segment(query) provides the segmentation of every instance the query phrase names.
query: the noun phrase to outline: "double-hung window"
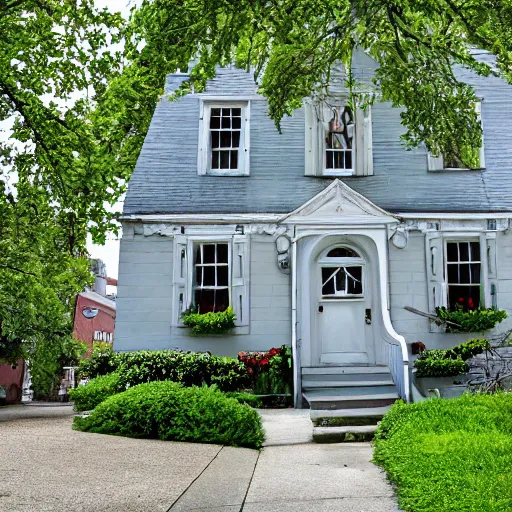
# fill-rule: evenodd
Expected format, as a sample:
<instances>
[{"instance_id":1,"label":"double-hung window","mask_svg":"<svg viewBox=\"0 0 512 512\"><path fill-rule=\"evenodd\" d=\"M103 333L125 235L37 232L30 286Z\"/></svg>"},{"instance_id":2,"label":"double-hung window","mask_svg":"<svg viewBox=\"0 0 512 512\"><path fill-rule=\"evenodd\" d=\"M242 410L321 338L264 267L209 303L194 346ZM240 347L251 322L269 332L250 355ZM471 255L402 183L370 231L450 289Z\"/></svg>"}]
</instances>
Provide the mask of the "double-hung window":
<instances>
[{"instance_id":1,"label":"double-hung window","mask_svg":"<svg viewBox=\"0 0 512 512\"><path fill-rule=\"evenodd\" d=\"M481 288L481 262L480 241L446 241L446 266L447 302L450 310L454 310L460 307L466 310L472 310L480 306Z\"/></svg>"},{"instance_id":2,"label":"double-hung window","mask_svg":"<svg viewBox=\"0 0 512 512\"><path fill-rule=\"evenodd\" d=\"M369 106L365 109L357 108L353 110L346 99L339 98L323 103L306 102L304 106L305 110L305 175L314 176L363 176L373 174L371 110Z\"/></svg>"},{"instance_id":3,"label":"double-hung window","mask_svg":"<svg viewBox=\"0 0 512 512\"><path fill-rule=\"evenodd\" d=\"M219 312L226 310L230 303L229 282L229 247L227 243L198 243L195 248L194 271L195 275L194 286L194 305L198 313L203 313L215 311Z\"/></svg>"},{"instance_id":4,"label":"double-hung window","mask_svg":"<svg viewBox=\"0 0 512 512\"><path fill-rule=\"evenodd\" d=\"M198 164L198 170L199 174L222 176L244 176L249 174L249 102L215 102L203 101L201 105Z\"/></svg>"}]
</instances>

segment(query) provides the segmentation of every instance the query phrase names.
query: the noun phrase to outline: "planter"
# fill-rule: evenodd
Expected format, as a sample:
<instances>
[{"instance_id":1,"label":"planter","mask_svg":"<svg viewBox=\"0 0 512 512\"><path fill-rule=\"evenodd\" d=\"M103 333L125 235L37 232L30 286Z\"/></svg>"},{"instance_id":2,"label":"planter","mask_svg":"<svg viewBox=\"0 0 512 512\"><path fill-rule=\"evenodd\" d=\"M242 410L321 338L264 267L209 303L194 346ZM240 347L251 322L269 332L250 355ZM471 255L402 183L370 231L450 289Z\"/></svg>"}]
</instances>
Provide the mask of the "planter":
<instances>
[{"instance_id":1,"label":"planter","mask_svg":"<svg viewBox=\"0 0 512 512\"><path fill-rule=\"evenodd\" d=\"M447 377L416 377L415 372L413 372L413 377L417 388L423 396L429 398L438 396L442 398L454 398L462 395L467 389L467 383L470 377L466 374ZM439 395L434 391L438 389Z\"/></svg>"}]
</instances>

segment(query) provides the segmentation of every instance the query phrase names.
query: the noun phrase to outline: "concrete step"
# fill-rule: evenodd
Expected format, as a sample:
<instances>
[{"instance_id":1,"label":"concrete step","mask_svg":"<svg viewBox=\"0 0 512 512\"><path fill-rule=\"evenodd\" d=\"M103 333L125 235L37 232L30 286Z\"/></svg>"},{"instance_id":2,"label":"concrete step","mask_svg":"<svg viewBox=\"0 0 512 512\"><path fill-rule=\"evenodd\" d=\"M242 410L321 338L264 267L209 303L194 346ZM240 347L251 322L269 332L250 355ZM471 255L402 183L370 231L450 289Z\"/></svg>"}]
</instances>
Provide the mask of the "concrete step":
<instances>
[{"instance_id":1,"label":"concrete step","mask_svg":"<svg viewBox=\"0 0 512 512\"><path fill-rule=\"evenodd\" d=\"M313 427L313 440L318 443L359 442L372 440L378 425L365 425L363 426L351 426L329 427Z\"/></svg>"},{"instance_id":2,"label":"concrete step","mask_svg":"<svg viewBox=\"0 0 512 512\"><path fill-rule=\"evenodd\" d=\"M342 409L332 410L331 409L325 410L310 410L310 416L313 421L324 419L335 419L344 418L348 421L357 421L357 418L366 417L375 418L378 422L388 411L391 406L381 406L383 407Z\"/></svg>"},{"instance_id":3,"label":"concrete step","mask_svg":"<svg viewBox=\"0 0 512 512\"><path fill-rule=\"evenodd\" d=\"M302 384L303 389L332 388L340 388L344 387L348 388L359 387L386 386L394 386L394 383L392 379L371 380L361 380L363 381L355 380L342 381L336 380L308 380L303 379Z\"/></svg>"},{"instance_id":4,"label":"concrete step","mask_svg":"<svg viewBox=\"0 0 512 512\"><path fill-rule=\"evenodd\" d=\"M360 408L379 407L391 405L399 398L397 392L383 393L344 395L337 394L333 395L310 394L311 392L304 392L303 395L310 405L311 409L316 410L325 409L323 410L341 409Z\"/></svg>"},{"instance_id":5,"label":"concrete step","mask_svg":"<svg viewBox=\"0 0 512 512\"><path fill-rule=\"evenodd\" d=\"M396 386L391 382L390 384L377 386L372 385L363 387L359 386L328 387L307 388L303 389L305 393L312 397L317 396L349 396L372 395L385 395L393 393L396 393Z\"/></svg>"},{"instance_id":6,"label":"concrete step","mask_svg":"<svg viewBox=\"0 0 512 512\"><path fill-rule=\"evenodd\" d=\"M335 375L333 374L342 375L365 374L390 374L390 369L386 366L317 366L313 367L302 367L302 375Z\"/></svg>"}]
</instances>

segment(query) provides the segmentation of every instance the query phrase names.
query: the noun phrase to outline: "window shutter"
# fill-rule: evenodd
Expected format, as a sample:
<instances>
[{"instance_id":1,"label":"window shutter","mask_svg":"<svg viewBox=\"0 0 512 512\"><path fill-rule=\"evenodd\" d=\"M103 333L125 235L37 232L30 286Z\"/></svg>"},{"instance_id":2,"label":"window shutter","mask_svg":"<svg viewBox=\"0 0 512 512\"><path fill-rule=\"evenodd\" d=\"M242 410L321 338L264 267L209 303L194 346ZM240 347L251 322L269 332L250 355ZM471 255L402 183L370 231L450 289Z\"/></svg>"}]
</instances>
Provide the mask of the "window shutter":
<instances>
[{"instance_id":1,"label":"window shutter","mask_svg":"<svg viewBox=\"0 0 512 512\"><path fill-rule=\"evenodd\" d=\"M481 274L482 291L485 307L497 307L497 254L496 233L486 233L481 235L480 239L481 261Z\"/></svg>"},{"instance_id":2,"label":"window shutter","mask_svg":"<svg viewBox=\"0 0 512 512\"><path fill-rule=\"evenodd\" d=\"M246 235L234 235L233 240L232 262L231 266L232 286L232 305L236 318L236 326L248 326L250 313L249 308L249 294L250 266L249 237Z\"/></svg>"},{"instance_id":3,"label":"window shutter","mask_svg":"<svg viewBox=\"0 0 512 512\"><path fill-rule=\"evenodd\" d=\"M447 302L447 293L446 284L444 278L444 267L443 240L439 233L436 233L426 235L426 257L428 298L429 312L435 315L435 308L438 307L446 306Z\"/></svg>"},{"instance_id":4,"label":"window shutter","mask_svg":"<svg viewBox=\"0 0 512 512\"><path fill-rule=\"evenodd\" d=\"M190 306L190 300L189 293L190 283L188 283L188 256L187 237L180 235L176 235L174 239L173 262L173 284L174 288L173 295L173 325L180 325L181 314Z\"/></svg>"},{"instance_id":5,"label":"window shutter","mask_svg":"<svg viewBox=\"0 0 512 512\"><path fill-rule=\"evenodd\" d=\"M319 139L319 132L318 121L315 108L313 104L307 102L304 103L305 121L305 176L315 176L320 174L321 170L318 165L321 151L322 151Z\"/></svg>"},{"instance_id":6,"label":"window shutter","mask_svg":"<svg viewBox=\"0 0 512 512\"><path fill-rule=\"evenodd\" d=\"M355 174L359 176L366 176L373 175L372 133L371 109L369 106L365 109L357 108L355 113L356 133L355 143L356 157L356 163Z\"/></svg>"}]
</instances>

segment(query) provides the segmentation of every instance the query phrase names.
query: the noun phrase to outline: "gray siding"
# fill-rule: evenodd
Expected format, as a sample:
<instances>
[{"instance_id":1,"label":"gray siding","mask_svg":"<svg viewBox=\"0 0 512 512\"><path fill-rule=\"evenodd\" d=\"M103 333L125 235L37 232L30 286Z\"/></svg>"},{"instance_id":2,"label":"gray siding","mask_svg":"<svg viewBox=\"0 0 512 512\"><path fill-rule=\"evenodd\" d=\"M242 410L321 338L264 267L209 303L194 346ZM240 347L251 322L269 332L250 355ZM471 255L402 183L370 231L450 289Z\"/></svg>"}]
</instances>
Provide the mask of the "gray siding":
<instances>
[{"instance_id":1,"label":"gray siding","mask_svg":"<svg viewBox=\"0 0 512 512\"><path fill-rule=\"evenodd\" d=\"M137 164L130 182L124 210L125 214L148 213L288 213L304 203L330 183L329 178L304 177L304 146L305 128L304 113L301 108L282 121L282 134L278 133L268 114L266 100L253 100L251 106L250 177L226 177L198 176L197 171L199 100L204 95L252 96L257 90L251 73L231 68L219 69L217 77L210 82L204 94L193 94L174 101L164 98L158 104ZM483 78L459 70L460 77L475 87L477 93L482 99L482 116L484 129L486 170L482 171L428 172L426 151L421 147L408 152L398 140L404 129L400 123L400 112L387 104L377 103L372 108L374 176L343 179L347 184L380 206L392 212L493 211L512 211L512 135L512 88L502 80L491 77ZM168 89L173 89L183 76L168 78Z\"/></svg>"},{"instance_id":2,"label":"gray siding","mask_svg":"<svg viewBox=\"0 0 512 512\"><path fill-rule=\"evenodd\" d=\"M278 271L275 244L270 237L254 237L251 242L250 321L249 334L209 337L191 335L188 329L171 325L172 313L172 259L173 238L155 236L146 237L136 234L132 240L124 238L121 243L119 274L118 303L114 347L119 351L178 348L183 350L208 351L221 355L235 356L239 351L254 350L267 350L272 347L291 343L291 298L289 276Z\"/></svg>"}]
</instances>

